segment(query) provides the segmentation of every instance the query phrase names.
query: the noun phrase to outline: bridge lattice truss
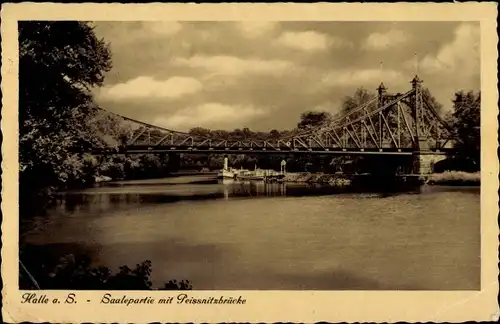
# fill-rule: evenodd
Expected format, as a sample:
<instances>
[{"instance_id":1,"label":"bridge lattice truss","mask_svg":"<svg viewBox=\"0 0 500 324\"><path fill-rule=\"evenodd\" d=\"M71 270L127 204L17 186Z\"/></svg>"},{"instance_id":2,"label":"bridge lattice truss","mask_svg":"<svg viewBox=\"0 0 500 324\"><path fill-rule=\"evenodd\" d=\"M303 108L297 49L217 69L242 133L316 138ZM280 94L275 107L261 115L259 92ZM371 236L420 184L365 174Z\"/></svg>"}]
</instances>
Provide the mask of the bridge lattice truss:
<instances>
[{"instance_id":1,"label":"bridge lattice truss","mask_svg":"<svg viewBox=\"0 0 500 324\"><path fill-rule=\"evenodd\" d=\"M378 96L353 109L345 115L326 122L318 126L286 137L261 139L253 138L230 139L213 136L196 136L122 117L140 126L129 133L128 140L120 149L129 153L162 152L172 152L255 153L298 152L321 153L349 152L356 153L407 153L423 150L446 151L452 138L451 130L423 95L420 81L417 76L412 81L412 88L404 94L389 94L382 83L378 89Z\"/></svg>"}]
</instances>

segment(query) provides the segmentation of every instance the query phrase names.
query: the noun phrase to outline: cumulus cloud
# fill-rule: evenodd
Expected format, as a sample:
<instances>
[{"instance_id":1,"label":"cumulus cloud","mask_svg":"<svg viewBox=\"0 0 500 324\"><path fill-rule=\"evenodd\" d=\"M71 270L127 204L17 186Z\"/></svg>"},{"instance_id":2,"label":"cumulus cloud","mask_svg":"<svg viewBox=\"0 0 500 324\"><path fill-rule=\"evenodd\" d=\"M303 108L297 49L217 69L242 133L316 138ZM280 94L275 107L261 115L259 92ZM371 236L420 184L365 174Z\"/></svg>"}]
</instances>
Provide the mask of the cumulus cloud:
<instances>
[{"instance_id":1,"label":"cumulus cloud","mask_svg":"<svg viewBox=\"0 0 500 324\"><path fill-rule=\"evenodd\" d=\"M198 126L210 128L214 128L223 127L237 123L243 120L247 121L259 116L265 114L265 110L248 105L245 106L241 105L229 105L213 102L215 103L208 103L178 111L169 117L163 117L157 118L153 123L157 125L183 130Z\"/></svg>"},{"instance_id":2,"label":"cumulus cloud","mask_svg":"<svg viewBox=\"0 0 500 324\"><path fill-rule=\"evenodd\" d=\"M238 28L244 36L251 38L259 37L268 33L275 29L277 22L267 21L243 21L238 23Z\"/></svg>"},{"instance_id":3,"label":"cumulus cloud","mask_svg":"<svg viewBox=\"0 0 500 324\"><path fill-rule=\"evenodd\" d=\"M122 46L132 46L136 45L137 41L157 41L162 38L166 40L183 31L183 24L178 22L172 21L144 22L139 22L127 21L118 23L114 22L101 22L97 24L95 30L97 34L105 33L105 39L111 43L112 49L116 49Z\"/></svg>"},{"instance_id":4,"label":"cumulus cloud","mask_svg":"<svg viewBox=\"0 0 500 324\"><path fill-rule=\"evenodd\" d=\"M329 72L322 77L321 82L329 86L353 86L372 85L376 85L383 80L386 83L394 83L404 81L404 76L401 72L393 70L387 70L383 71L378 69L361 69L359 70L338 70Z\"/></svg>"},{"instance_id":5,"label":"cumulus cloud","mask_svg":"<svg viewBox=\"0 0 500 324\"><path fill-rule=\"evenodd\" d=\"M172 62L173 65L195 68L202 68L216 74L229 75L252 74L278 74L282 73L286 70L293 67L293 63L287 61L279 60L246 59L233 56L226 56L222 55L214 56L207 56L198 55L187 58L176 57Z\"/></svg>"},{"instance_id":6,"label":"cumulus cloud","mask_svg":"<svg viewBox=\"0 0 500 324\"><path fill-rule=\"evenodd\" d=\"M436 55L428 55L424 57L420 63L420 68L428 73L441 73L446 72L451 73L457 70L467 73L476 74L480 72L479 64L480 56L480 25L465 23L458 26L455 31L455 37L450 43L446 44L440 49Z\"/></svg>"},{"instance_id":7,"label":"cumulus cloud","mask_svg":"<svg viewBox=\"0 0 500 324\"><path fill-rule=\"evenodd\" d=\"M392 29L387 32L383 33L378 32L370 34L366 39L364 43L364 48L371 50L382 50L398 46L408 41L409 39L408 35L404 33L404 32L400 30Z\"/></svg>"},{"instance_id":8,"label":"cumulus cloud","mask_svg":"<svg viewBox=\"0 0 500 324\"><path fill-rule=\"evenodd\" d=\"M339 100L333 101L332 100L328 100L312 107L310 110L312 111L321 112L327 112L334 113L338 111L342 104L343 103Z\"/></svg>"},{"instance_id":9,"label":"cumulus cloud","mask_svg":"<svg viewBox=\"0 0 500 324\"><path fill-rule=\"evenodd\" d=\"M201 91L203 86L199 81L193 78L177 76L164 80L156 80L153 78L145 76L141 76L123 83L105 86L101 90L99 97L103 99L114 100L139 99L145 98L149 99L162 98L178 98L183 96Z\"/></svg>"},{"instance_id":10,"label":"cumulus cloud","mask_svg":"<svg viewBox=\"0 0 500 324\"><path fill-rule=\"evenodd\" d=\"M159 22L149 22L144 24L145 27L151 32L162 35L170 36L179 32L182 28L182 27L181 23L174 21L163 21Z\"/></svg>"},{"instance_id":11,"label":"cumulus cloud","mask_svg":"<svg viewBox=\"0 0 500 324\"><path fill-rule=\"evenodd\" d=\"M304 51L319 51L327 49L329 46L340 47L349 43L339 38L334 38L318 32L310 31L306 31L304 32L285 32L277 39L277 43L284 46L294 49Z\"/></svg>"},{"instance_id":12,"label":"cumulus cloud","mask_svg":"<svg viewBox=\"0 0 500 324\"><path fill-rule=\"evenodd\" d=\"M454 92L463 89L476 89L480 86L479 69L479 24L468 22L401 22L397 24L403 32L394 30L395 24L386 22L348 22L339 29L339 23L284 22L103 22L96 27L97 36L111 42L114 68L106 75L105 86L95 90L96 99L102 107L129 117L153 123L155 118L163 117L163 125L174 129L197 126L202 123L204 127L227 129L241 128L247 126L254 130L269 129L286 129L295 126L301 113L310 109L335 113L344 97L353 94L357 88L362 86L374 92L382 80L392 93L408 90L415 68L414 51L421 53L419 64L420 76L436 98L443 104L449 103ZM378 64L383 52L384 70L380 72ZM374 52L396 44L403 44L386 51ZM342 47L332 57L331 48ZM167 115L164 107L169 107Z\"/></svg>"}]
</instances>

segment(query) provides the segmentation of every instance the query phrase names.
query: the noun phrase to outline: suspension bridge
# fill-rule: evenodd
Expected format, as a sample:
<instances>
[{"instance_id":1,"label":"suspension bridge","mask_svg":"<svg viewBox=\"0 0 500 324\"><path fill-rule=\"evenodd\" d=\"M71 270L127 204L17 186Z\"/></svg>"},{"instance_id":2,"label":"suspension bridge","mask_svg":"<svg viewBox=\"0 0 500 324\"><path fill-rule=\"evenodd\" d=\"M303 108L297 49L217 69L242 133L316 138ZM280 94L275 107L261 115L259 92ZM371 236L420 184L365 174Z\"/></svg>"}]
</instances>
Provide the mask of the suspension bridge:
<instances>
[{"instance_id":1,"label":"suspension bridge","mask_svg":"<svg viewBox=\"0 0 500 324\"><path fill-rule=\"evenodd\" d=\"M390 94L382 81L378 89L378 94L368 101L351 110L346 114L335 119L327 121L315 127L285 137L261 139L251 138L240 139L222 138L212 135L198 136L153 125L125 117L119 116L134 125L127 137L127 140L118 148L94 149L93 154L150 154L169 153L225 154L342 154L346 155L363 154L390 155L411 155L415 157L416 165L415 173L425 173L429 168L428 164L444 159L446 154L453 150L452 130L423 95L422 80L416 75L410 82L411 88L405 93Z\"/></svg>"}]
</instances>

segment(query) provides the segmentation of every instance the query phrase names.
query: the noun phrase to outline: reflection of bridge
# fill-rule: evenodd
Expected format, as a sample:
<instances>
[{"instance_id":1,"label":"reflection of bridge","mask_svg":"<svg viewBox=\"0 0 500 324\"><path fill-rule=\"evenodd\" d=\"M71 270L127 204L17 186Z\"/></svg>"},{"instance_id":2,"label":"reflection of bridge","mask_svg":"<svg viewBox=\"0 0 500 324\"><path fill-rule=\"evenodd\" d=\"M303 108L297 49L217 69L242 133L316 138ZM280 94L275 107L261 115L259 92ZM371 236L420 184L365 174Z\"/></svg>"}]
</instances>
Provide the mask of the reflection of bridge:
<instances>
[{"instance_id":1,"label":"reflection of bridge","mask_svg":"<svg viewBox=\"0 0 500 324\"><path fill-rule=\"evenodd\" d=\"M441 159L444 153L451 150L451 131L423 94L420 79L416 75L411 82L412 88L404 94L388 94L382 82L378 89L378 95L367 102L351 110L345 115L310 129L285 137L260 139L252 138L238 139L222 138L214 136L197 136L187 133L179 132L122 117L136 125L129 135L128 139L118 152L131 154L140 153L164 153L168 152L189 153L242 153L265 154L290 153L301 154L364 154L415 155L422 164L424 156L432 156L434 160ZM115 149L102 149L93 152L97 154L117 153Z\"/></svg>"}]
</instances>

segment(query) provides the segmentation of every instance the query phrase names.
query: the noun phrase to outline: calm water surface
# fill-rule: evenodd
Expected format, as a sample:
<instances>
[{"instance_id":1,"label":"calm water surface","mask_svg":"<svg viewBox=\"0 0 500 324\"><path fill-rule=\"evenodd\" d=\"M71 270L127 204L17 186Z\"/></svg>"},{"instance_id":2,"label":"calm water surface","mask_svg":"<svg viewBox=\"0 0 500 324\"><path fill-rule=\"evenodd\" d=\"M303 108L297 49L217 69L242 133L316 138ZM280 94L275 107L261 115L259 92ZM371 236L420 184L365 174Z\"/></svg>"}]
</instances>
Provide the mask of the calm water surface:
<instances>
[{"instance_id":1,"label":"calm water surface","mask_svg":"<svg viewBox=\"0 0 500 324\"><path fill-rule=\"evenodd\" d=\"M171 279L189 279L195 289L315 289L319 290L358 289L474 290L480 288L480 201L479 188L425 186L416 191L394 194L366 193L340 193L329 187L285 184L241 183L218 183L208 176L195 176L152 180L116 182L82 191L66 193L62 201L44 216L36 218L22 234L28 243L70 253L77 249L89 253L96 265L104 265L116 270L123 264L131 266L148 259L153 265L152 280L155 287Z\"/></svg>"}]
</instances>

